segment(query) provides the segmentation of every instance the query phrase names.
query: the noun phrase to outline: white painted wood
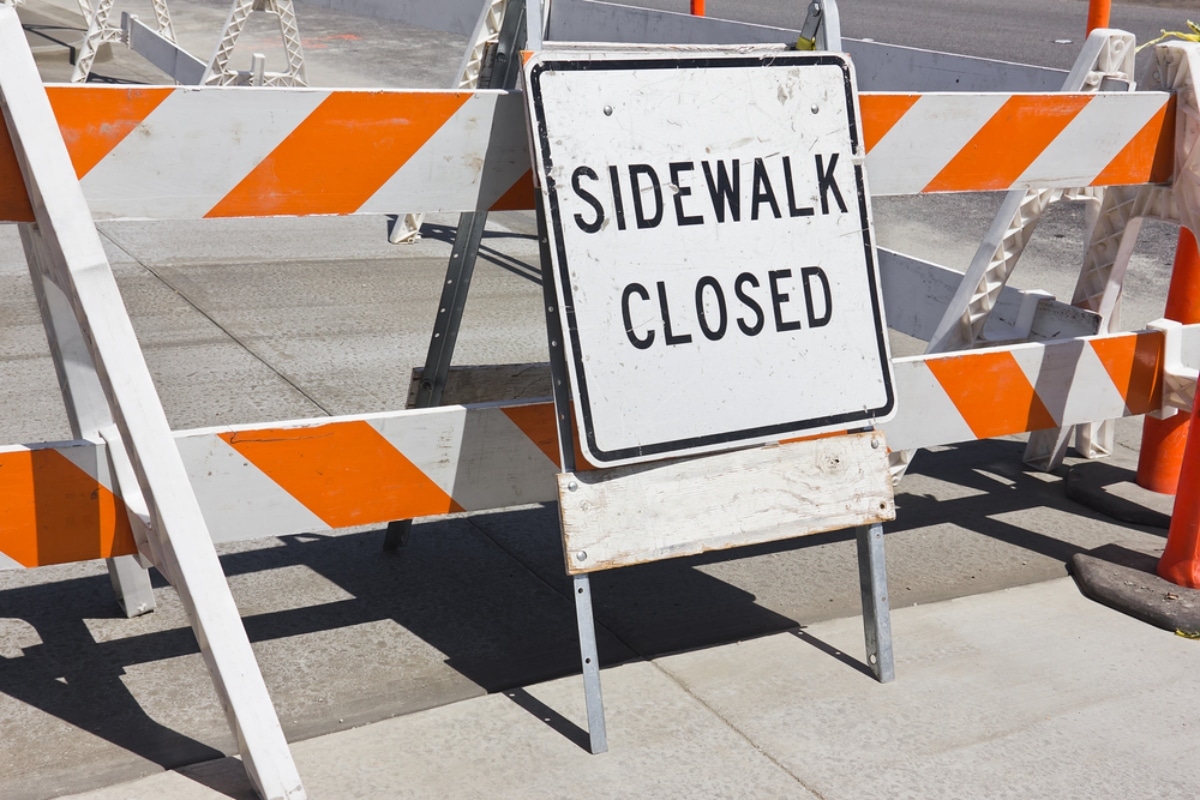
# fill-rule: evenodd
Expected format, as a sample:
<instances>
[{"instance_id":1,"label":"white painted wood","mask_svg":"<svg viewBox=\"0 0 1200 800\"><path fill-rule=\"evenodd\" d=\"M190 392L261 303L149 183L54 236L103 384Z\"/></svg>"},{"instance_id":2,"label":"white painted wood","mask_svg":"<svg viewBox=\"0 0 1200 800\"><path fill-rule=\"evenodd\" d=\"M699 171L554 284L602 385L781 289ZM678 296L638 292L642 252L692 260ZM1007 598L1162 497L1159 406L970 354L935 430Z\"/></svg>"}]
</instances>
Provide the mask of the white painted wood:
<instances>
[{"instance_id":1,"label":"white painted wood","mask_svg":"<svg viewBox=\"0 0 1200 800\"><path fill-rule=\"evenodd\" d=\"M94 438L104 429L113 424L113 418L86 341L66 295L48 278L53 265L48 246L36 225L20 224L18 229L63 398L66 412L73 436L78 439ZM156 608L150 577L145 566L133 555L107 559L107 566L118 604L128 617L149 613ZM145 506L136 482L126 484L127 505Z\"/></svg>"},{"instance_id":2,"label":"white painted wood","mask_svg":"<svg viewBox=\"0 0 1200 800\"><path fill-rule=\"evenodd\" d=\"M277 431L322 425L366 422L468 512L557 500L555 474L559 471L550 453L524 433L509 416L545 420L541 437L552 431L552 404L522 402L465 407L454 405L416 411L401 411L361 416L280 422L266 428L250 425L175 432L174 437L214 540L224 542L329 530L330 526L220 438L238 432L254 436L273 436ZM933 362L961 361L960 369L970 371L972 358L993 359L996 353L1007 353L1041 395L1049 411L1064 425L1139 413L1150 409L1129 409L1089 345L1074 341L1022 344L958 354L895 360L899 415L883 427L891 447L908 449L967 441L977 438L929 367ZM0 447L0 453L50 447L107 488L121 490L111 473L105 446L92 441ZM1181 368L1200 368L1200 324L1182 326ZM384 523L404 516L398 506L377 519L362 522ZM1008 380L980 369L976 369L979 381ZM0 569L18 566L0 559Z\"/></svg>"},{"instance_id":3,"label":"white painted wood","mask_svg":"<svg viewBox=\"0 0 1200 800\"><path fill-rule=\"evenodd\" d=\"M568 573L576 574L829 531L894 519L895 512L883 433L868 432L730 452L722 454L558 476L560 511Z\"/></svg>"},{"instance_id":4,"label":"white painted wood","mask_svg":"<svg viewBox=\"0 0 1200 800\"><path fill-rule=\"evenodd\" d=\"M304 798L305 793L206 528L101 243L15 12L0 8L0 103L46 248L49 277L68 297L146 502L164 559L163 568L180 596L238 743L249 777L262 797L272 800Z\"/></svg>"}]
</instances>

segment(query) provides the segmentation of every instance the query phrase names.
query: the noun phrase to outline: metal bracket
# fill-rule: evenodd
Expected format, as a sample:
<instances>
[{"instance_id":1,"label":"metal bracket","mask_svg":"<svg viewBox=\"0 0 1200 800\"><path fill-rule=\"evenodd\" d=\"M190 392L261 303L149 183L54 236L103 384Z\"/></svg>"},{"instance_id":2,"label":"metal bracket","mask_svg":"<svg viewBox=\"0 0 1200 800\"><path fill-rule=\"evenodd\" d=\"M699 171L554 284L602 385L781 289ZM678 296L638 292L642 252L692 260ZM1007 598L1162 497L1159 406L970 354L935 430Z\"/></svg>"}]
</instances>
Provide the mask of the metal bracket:
<instances>
[{"instance_id":1,"label":"metal bracket","mask_svg":"<svg viewBox=\"0 0 1200 800\"><path fill-rule=\"evenodd\" d=\"M836 0L811 0L795 46L796 50L813 50L834 51L841 50L840 17Z\"/></svg>"}]
</instances>

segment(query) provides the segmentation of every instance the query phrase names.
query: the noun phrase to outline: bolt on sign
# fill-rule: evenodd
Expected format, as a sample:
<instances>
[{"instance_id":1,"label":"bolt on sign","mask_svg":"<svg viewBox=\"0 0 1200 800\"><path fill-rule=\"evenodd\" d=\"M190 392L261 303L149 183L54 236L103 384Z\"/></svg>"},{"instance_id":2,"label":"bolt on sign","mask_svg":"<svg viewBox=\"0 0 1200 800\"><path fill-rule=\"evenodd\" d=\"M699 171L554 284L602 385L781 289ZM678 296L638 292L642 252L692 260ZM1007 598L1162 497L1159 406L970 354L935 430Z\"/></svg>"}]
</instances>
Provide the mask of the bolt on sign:
<instances>
[{"instance_id":1,"label":"bolt on sign","mask_svg":"<svg viewBox=\"0 0 1200 800\"><path fill-rule=\"evenodd\" d=\"M734 54L699 51L538 53L524 65L533 144L574 407L583 452L592 464L610 466L706 452L883 422L894 413L893 382L874 247L852 66L843 55L754 50Z\"/></svg>"}]
</instances>

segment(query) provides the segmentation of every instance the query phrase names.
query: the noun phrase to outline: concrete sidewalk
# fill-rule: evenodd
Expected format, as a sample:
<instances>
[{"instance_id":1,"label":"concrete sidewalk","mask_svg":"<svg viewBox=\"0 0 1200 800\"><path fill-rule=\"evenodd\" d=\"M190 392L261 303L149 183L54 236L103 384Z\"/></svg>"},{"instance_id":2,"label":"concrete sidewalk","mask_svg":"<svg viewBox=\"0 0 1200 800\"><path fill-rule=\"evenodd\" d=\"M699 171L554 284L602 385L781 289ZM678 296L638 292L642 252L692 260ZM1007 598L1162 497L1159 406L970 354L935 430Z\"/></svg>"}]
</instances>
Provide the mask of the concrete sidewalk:
<instances>
[{"instance_id":1,"label":"concrete sidewalk","mask_svg":"<svg viewBox=\"0 0 1200 800\"><path fill-rule=\"evenodd\" d=\"M898 680L880 686L865 673L859 618L832 620L789 632L622 665L603 672L611 751L594 757L586 752L581 680L573 677L481 697L293 744L293 750L308 791L313 798L774 797L862 800L869 798L1195 798L1195 761L1200 732L1191 700L1200 692L1200 644L1151 628L1082 598L1069 578L901 610L894 612ZM253 798L239 761L222 759L75 796L95 800Z\"/></svg>"}]
</instances>

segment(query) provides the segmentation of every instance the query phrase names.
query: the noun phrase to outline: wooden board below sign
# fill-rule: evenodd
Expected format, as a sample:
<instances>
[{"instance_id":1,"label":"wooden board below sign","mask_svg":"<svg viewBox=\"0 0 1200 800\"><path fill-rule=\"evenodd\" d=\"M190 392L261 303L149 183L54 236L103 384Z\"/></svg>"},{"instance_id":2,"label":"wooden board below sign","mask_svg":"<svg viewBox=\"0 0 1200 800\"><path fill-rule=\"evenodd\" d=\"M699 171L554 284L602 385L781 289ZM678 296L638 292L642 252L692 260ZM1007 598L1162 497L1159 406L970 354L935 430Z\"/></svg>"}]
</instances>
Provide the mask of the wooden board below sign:
<instances>
[{"instance_id":1,"label":"wooden board below sign","mask_svg":"<svg viewBox=\"0 0 1200 800\"><path fill-rule=\"evenodd\" d=\"M557 476L567 571L576 574L894 520L893 491L887 465L887 445L881 432L866 432L729 452L722 454Z\"/></svg>"}]
</instances>

